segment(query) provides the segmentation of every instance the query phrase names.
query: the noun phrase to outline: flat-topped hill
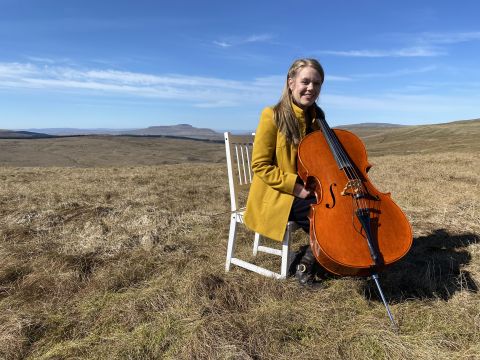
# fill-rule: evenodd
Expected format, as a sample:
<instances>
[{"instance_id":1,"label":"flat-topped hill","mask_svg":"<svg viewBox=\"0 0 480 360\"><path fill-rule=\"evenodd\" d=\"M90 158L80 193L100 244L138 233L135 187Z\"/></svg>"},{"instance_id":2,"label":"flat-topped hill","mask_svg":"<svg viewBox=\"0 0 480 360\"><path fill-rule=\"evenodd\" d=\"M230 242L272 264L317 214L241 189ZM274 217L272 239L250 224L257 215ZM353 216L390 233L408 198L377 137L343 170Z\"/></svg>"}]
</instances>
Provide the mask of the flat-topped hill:
<instances>
[{"instance_id":1,"label":"flat-topped hill","mask_svg":"<svg viewBox=\"0 0 480 360\"><path fill-rule=\"evenodd\" d=\"M203 139L216 139L218 140L223 138L222 134L219 133L207 128L196 128L191 125L187 124L178 124L180 125L166 126L153 126L143 129L132 130L122 133L128 135L164 135L168 136L189 137Z\"/></svg>"}]
</instances>

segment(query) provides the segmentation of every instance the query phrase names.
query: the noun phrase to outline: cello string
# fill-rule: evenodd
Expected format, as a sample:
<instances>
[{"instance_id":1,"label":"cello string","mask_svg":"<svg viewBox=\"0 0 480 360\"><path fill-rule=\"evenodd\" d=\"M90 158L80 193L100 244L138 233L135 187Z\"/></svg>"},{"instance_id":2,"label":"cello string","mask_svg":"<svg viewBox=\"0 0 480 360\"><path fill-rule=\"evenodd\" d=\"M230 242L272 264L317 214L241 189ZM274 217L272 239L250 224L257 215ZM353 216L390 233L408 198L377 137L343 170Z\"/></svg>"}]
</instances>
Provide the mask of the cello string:
<instances>
[{"instance_id":1,"label":"cello string","mask_svg":"<svg viewBox=\"0 0 480 360\"><path fill-rule=\"evenodd\" d=\"M337 137L332 128L328 127L328 130L332 140L334 146L339 156L342 160L345 165L346 163L346 169L343 171L352 179L357 180L357 184L360 184L359 190L363 193L365 193L365 190L363 184L355 166L351 162L343 147L340 143ZM360 202L358 199L355 199L358 206L365 208L367 207L364 198L360 198Z\"/></svg>"},{"instance_id":2,"label":"cello string","mask_svg":"<svg viewBox=\"0 0 480 360\"><path fill-rule=\"evenodd\" d=\"M353 180L357 180L357 184L360 184L360 190L365 194L365 190L360 178L355 167L354 167L345 151L339 141L334 132L328 125L325 119L318 119L321 127L325 134L325 137L335 155L336 154L341 161L343 166L343 170L346 174L348 179ZM367 208L367 205L363 197L359 199L355 199L355 206L363 208Z\"/></svg>"},{"instance_id":3,"label":"cello string","mask_svg":"<svg viewBox=\"0 0 480 360\"><path fill-rule=\"evenodd\" d=\"M336 151L338 151L339 155L343 160L343 161L347 163L347 169L349 169L344 171L352 177L356 182L356 186L358 186L358 190L364 194L365 190L363 184L355 166L350 160L343 147L339 141L338 138L332 129L330 129L333 140L334 144L335 142ZM363 197L358 198L360 199L355 199L357 206L364 208L368 207Z\"/></svg>"},{"instance_id":4,"label":"cello string","mask_svg":"<svg viewBox=\"0 0 480 360\"><path fill-rule=\"evenodd\" d=\"M348 163L347 167L349 171L344 171L350 175L355 182L354 187L356 189L355 194L360 193L360 198L354 197L357 208L363 208L363 209L367 208L367 204L365 199L363 196L366 192L363 183L355 165L352 163L338 139L333 130L331 130L333 137L334 144L335 143L341 157Z\"/></svg>"},{"instance_id":5,"label":"cello string","mask_svg":"<svg viewBox=\"0 0 480 360\"><path fill-rule=\"evenodd\" d=\"M351 172L349 171L348 160L345 155L341 153L341 148L338 143L334 142L335 137L331 129L327 124L325 119L321 119L323 120L319 120L322 129L324 133L325 138L331 149L333 154L340 162L340 164L337 160L338 165L342 165L342 170L347 173L347 178L352 178ZM346 168L348 170L345 170L345 165L347 165Z\"/></svg>"},{"instance_id":6,"label":"cello string","mask_svg":"<svg viewBox=\"0 0 480 360\"><path fill-rule=\"evenodd\" d=\"M336 154L341 161L343 166L342 170L346 173L348 178L353 179L358 178L358 174L353 174L352 171L353 167L349 165L350 162L342 147L339 143L332 129L327 124L325 119L323 119L322 124L322 129L324 129L325 136L335 155Z\"/></svg>"}]
</instances>

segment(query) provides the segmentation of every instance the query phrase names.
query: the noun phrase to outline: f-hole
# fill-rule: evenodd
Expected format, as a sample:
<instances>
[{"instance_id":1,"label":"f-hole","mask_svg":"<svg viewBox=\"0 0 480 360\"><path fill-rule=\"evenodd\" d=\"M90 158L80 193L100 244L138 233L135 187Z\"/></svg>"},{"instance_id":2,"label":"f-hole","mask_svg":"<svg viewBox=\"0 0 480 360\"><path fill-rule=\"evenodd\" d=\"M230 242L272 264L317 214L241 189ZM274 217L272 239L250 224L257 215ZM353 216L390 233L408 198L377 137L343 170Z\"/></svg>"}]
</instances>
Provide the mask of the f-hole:
<instances>
[{"instance_id":1,"label":"f-hole","mask_svg":"<svg viewBox=\"0 0 480 360\"><path fill-rule=\"evenodd\" d=\"M330 190L331 197L333 201L334 202L330 205L328 202L325 206L327 207L325 208L331 209L335 206L336 202L335 196L334 194L333 187L336 187L336 184L334 183L332 183L329 188Z\"/></svg>"}]
</instances>

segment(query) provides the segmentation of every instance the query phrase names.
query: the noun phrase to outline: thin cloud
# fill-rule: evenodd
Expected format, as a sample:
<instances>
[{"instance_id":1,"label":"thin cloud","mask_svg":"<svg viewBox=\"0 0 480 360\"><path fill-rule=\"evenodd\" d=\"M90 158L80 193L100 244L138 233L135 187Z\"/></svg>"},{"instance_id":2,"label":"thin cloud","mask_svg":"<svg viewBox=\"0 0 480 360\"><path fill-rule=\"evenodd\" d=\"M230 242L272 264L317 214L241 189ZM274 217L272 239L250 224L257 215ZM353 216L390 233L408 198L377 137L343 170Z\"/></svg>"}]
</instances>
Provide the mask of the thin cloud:
<instances>
[{"instance_id":1,"label":"thin cloud","mask_svg":"<svg viewBox=\"0 0 480 360\"><path fill-rule=\"evenodd\" d=\"M269 34L254 34L244 37L226 37L221 40L214 40L213 43L215 45L224 48L229 48L229 47L252 43L267 42L271 41L273 39L273 35Z\"/></svg>"},{"instance_id":2,"label":"thin cloud","mask_svg":"<svg viewBox=\"0 0 480 360\"><path fill-rule=\"evenodd\" d=\"M227 48L232 46L233 45L224 41L213 41L214 44L218 46L223 48Z\"/></svg>"},{"instance_id":3,"label":"thin cloud","mask_svg":"<svg viewBox=\"0 0 480 360\"><path fill-rule=\"evenodd\" d=\"M421 34L419 38L419 42L430 44L452 44L472 41L476 41L480 40L480 30L475 32L469 32L447 33L425 33Z\"/></svg>"},{"instance_id":4,"label":"thin cloud","mask_svg":"<svg viewBox=\"0 0 480 360\"><path fill-rule=\"evenodd\" d=\"M218 101L214 101L205 103L201 103L193 104L194 107L201 108L215 108L234 107L239 105L239 103L238 102L222 100Z\"/></svg>"},{"instance_id":5,"label":"thin cloud","mask_svg":"<svg viewBox=\"0 0 480 360\"><path fill-rule=\"evenodd\" d=\"M325 77L325 81L328 81L343 82L351 81L355 80L351 77L343 76L330 75L326 74Z\"/></svg>"},{"instance_id":6,"label":"thin cloud","mask_svg":"<svg viewBox=\"0 0 480 360\"><path fill-rule=\"evenodd\" d=\"M242 41L240 42L243 43L262 42L264 42L269 41L274 37L270 34L263 34L259 35L252 35L248 37Z\"/></svg>"},{"instance_id":7,"label":"thin cloud","mask_svg":"<svg viewBox=\"0 0 480 360\"><path fill-rule=\"evenodd\" d=\"M437 70L439 68L435 65L428 66L412 69L414 68L400 69L395 71L380 73L375 73L357 74L352 77L359 78L384 78L404 76L414 74L418 74L425 73Z\"/></svg>"},{"instance_id":8,"label":"thin cloud","mask_svg":"<svg viewBox=\"0 0 480 360\"><path fill-rule=\"evenodd\" d=\"M12 78L16 78L30 75L34 74L38 71L35 66L30 64L14 63L0 63L0 79Z\"/></svg>"},{"instance_id":9,"label":"thin cloud","mask_svg":"<svg viewBox=\"0 0 480 360\"><path fill-rule=\"evenodd\" d=\"M394 57L434 57L444 55L447 53L443 50L430 47L424 47L418 46L408 48L385 50L354 50L340 51L330 50L318 51L317 53L324 55L332 55L346 57L364 57L371 58Z\"/></svg>"},{"instance_id":10,"label":"thin cloud","mask_svg":"<svg viewBox=\"0 0 480 360\"><path fill-rule=\"evenodd\" d=\"M382 58L385 57L434 57L443 56L448 54L448 50L444 45L475 41L480 41L480 31L474 31L472 32L457 32L443 33L427 32L419 34L413 36L409 34L405 40L415 44L414 46L405 47L397 49L364 49L342 50L325 50L317 51L318 54L348 57Z\"/></svg>"},{"instance_id":11,"label":"thin cloud","mask_svg":"<svg viewBox=\"0 0 480 360\"><path fill-rule=\"evenodd\" d=\"M198 107L229 107L239 103L239 98L243 102L262 102L271 101L271 94L276 94L278 90L277 82L271 77L259 78L248 81L241 81L209 77L179 75L175 74L157 75L112 70L86 69L79 69L67 67L39 66L32 64L8 63L0 63L0 88L16 89L45 90L65 92L79 91L97 95L116 96L143 97L173 100L191 103Z\"/></svg>"},{"instance_id":12,"label":"thin cloud","mask_svg":"<svg viewBox=\"0 0 480 360\"><path fill-rule=\"evenodd\" d=\"M70 59L66 58L56 58L42 57L32 56L28 56L25 58L32 62L37 63L41 63L51 65L60 64L58 63L67 64L71 64L74 62Z\"/></svg>"}]
</instances>

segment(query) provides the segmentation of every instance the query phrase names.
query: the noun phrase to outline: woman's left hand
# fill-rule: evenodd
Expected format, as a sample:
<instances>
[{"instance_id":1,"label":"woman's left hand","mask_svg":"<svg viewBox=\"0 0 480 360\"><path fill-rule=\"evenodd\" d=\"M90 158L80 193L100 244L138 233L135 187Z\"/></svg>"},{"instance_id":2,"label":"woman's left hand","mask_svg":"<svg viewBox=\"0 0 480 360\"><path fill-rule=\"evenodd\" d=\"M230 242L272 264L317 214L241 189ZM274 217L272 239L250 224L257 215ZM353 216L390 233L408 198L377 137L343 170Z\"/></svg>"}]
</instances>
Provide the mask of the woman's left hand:
<instances>
[{"instance_id":1,"label":"woman's left hand","mask_svg":"<svg viewBox=\"0 0 480 360\"><path fill-rule=\"evenodd\" d=\"M296 182L293 193L295 197L301 198L304 199L310 195L310 191L308 190L302 185Z\"/></svg>"}]
</instances>

